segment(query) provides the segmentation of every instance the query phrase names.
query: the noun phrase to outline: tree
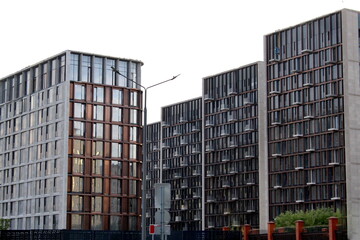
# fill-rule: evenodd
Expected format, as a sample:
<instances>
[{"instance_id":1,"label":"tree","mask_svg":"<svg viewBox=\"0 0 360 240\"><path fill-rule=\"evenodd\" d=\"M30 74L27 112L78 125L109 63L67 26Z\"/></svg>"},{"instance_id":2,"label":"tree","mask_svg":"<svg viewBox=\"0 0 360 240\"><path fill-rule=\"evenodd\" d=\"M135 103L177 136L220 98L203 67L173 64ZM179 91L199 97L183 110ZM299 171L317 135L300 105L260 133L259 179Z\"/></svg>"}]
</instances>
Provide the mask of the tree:
<instances>
[{"instance_id":1,"label":"tree","mask_svg":"<svg viewBox=\"0 0 360 240\"><path fill-rule=\"evenodd\" d=\"M4 219L0 218L0 230L8 230L10 228L10 224L11 220L9 219Z\"/></svg>"}]
</instances>

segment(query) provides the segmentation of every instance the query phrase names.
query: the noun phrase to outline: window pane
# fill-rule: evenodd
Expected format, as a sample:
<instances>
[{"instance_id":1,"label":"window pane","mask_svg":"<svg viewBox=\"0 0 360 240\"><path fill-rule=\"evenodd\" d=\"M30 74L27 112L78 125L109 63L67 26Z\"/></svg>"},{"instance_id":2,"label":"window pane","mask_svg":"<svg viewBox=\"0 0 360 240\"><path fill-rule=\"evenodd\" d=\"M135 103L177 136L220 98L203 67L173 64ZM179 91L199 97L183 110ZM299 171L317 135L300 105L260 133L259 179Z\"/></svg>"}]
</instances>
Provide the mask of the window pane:
<instances>
[{"instance_id":1,"label":"window pane","mask_svg":"<svg viewBox=\"0 0 360 240\"><path fill-rule=\"evenodd\" d=\"M80 158L73 158L73 173L83 173L84 167L84 159Z\"/></svg>"},{"instance_id":2,"label":"window pane","mask_svg":"<svg viewBox=\"0 0 360 240\"><path fill-rule=\"evenodd\" d=\"M104 102L104 88L100 87L94 87L93 97L93 101L96 102Z\"/></svg>"},{"instance_id":3,"label":"window pane","mask_svg":"<svg viewBox=\"0 0 360 240\"><path fill-rule=\"evenodd\" d=\"M74 129L73 127L74 134L73 132L74 136L86 136L84 135L85 133L85 123L83 122L77 121L72 122L74 123Z\"/></svg>"},{"instance_id":4,"label":"window pane","mask_svg":"<svg viewBox=\"0 0 360 240\"><path fill-rule=\"evenodd\" d=\"M112 103L115 104L123 104L123 94L122 90L114 89L113 90Z\"/></svg>"},{"instance_id":5,"label":"window pane","mask_svg":"<svg viewBox=\"0 0 360 240\"><path fill-rule=\"evenodd\" d=\"M95 174L102 175L103 173L103 160L92 160L92 173Z\"/></svg>"},{"instance_id":6,"label":"window pane","mask_svg":"<svg viewBox=\"0 0 360 240\"><path fill-rule=\"evenodd\" d=\"M84 100L85 98L85 86L83 85L76 85L78 84L74 85L74 97L75 99Z\"/></svg>"}]
</instances>

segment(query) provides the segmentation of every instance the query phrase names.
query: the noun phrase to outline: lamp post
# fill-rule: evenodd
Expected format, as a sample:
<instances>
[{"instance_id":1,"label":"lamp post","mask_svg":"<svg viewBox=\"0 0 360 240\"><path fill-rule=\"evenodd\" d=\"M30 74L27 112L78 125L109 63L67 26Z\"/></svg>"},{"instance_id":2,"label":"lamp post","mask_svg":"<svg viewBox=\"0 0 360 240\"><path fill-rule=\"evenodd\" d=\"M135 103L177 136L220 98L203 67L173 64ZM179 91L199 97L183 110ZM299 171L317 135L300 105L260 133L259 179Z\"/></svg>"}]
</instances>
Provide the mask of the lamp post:
<instances>
[{"instance_id":1,"label":"lamp post","mask_svg":"<svg viewBox=\"0 0 360 240\"><path fill-rule=\"evenodd\" d=\"M144 86L138 83L122 74L116 69L113 67L111 67L114 72L139 86L144 89L144 106L143 117L144 121L143 136L143 152L142 173L142 231L141 238L142 240L146 240L146 212L147 208L146 199L146 180L147 170L147 141L146 143L147 135L147 90L154 87L173 80L177 78L180 74L176 75L169 79L152 85L147 87Z\"/></svg>"}]
</instances>

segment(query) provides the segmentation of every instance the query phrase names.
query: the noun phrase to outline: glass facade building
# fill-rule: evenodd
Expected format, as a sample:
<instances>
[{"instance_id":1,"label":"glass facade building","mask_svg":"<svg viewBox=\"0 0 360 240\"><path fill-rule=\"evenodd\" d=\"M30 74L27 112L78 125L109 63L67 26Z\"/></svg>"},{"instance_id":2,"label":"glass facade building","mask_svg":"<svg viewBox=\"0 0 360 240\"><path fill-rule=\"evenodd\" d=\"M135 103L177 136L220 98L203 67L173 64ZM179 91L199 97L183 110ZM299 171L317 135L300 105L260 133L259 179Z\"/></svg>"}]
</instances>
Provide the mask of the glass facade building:
<instances>
[{"instance_id":1,"label":"glass facade building","mask_svg":"<svg viewBox=\"0 0 360 240\"><path fill-rule=\"evenodd\" d=\"M142 93L135 85L124 78L115 75L111 67L118 69L122 74L140 84L142 62L70 51L66 51L58 55L45 60L0 80L0 146L0 176L3 181L0 187L0 217L11 219L11 229L59 229L136 230L140 229L141 191L141 154L142 144L141 133Z\"/></svg>"}]
</instances>

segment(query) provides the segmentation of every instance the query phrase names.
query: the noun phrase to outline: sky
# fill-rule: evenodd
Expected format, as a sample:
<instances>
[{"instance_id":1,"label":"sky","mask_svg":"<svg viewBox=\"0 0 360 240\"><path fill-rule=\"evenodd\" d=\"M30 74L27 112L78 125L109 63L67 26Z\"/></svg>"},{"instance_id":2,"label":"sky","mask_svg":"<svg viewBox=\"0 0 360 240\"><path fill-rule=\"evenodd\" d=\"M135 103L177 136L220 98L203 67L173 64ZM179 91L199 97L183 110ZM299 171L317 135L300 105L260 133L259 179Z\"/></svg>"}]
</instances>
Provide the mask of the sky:
<instances>
[{"instance_id":1,"label":"sky","mask_svg":"<svg viewBox=\"0 0 360 240\"><path fill-rule=\"evenodd\" d=\"M148 93L148 123L160 121L161 107L201 96L202 92L202 78L263 60L263 38L266 34L345 8L360 11L360 0L352 0L221 0L87 0L1 0L0 8L0 79L21 69L66 50L72 50L144 61L142 69L142 85L148 86L171 78L175 75L182 74L175 80L150 89Z\"/></svg>"}]
</instances>

